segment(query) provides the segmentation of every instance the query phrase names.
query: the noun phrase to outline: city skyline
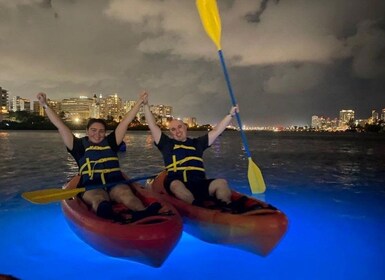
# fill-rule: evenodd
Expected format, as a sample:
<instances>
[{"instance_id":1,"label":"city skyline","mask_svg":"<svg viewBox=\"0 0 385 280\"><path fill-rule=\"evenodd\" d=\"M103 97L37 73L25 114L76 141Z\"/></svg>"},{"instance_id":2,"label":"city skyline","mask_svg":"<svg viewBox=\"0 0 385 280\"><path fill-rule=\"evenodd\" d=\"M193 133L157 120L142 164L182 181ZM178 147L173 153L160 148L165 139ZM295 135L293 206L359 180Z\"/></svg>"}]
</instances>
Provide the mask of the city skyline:
<instances>
[{"instance_id":1,"label":"city skyline","mask_svg":"<svg viewBox=\"0 0 385 280\"><path fill-rule=\"evenodd\" d=\"M377 111L372 109L371 112L364 116L359 116L355 115L355 111L351 109L339 109L339 116L328 116L321 114L312 114L310 117L309 123L303 125L293 124L284 128L297 127L315 127L313 124L314 118L325 121L329 121L333 122L336 121L338 126L338 122L342 121L346 123L347 121L341 119L341 113L345 111L350 111L348 115L352 113L352 120L360 121L364 123L373 119L373 114L376 114L378 120L385 120L385 107L381 110ZM90 100L96 98L97 100L102 99L110 98L112 97L120 99L122 103L121 106L126 106L130 103L129 107L131 107L136 100L125 100L117 93L113 94L101 94L97 97L96 94L91 94L91 96L73 96L62 98L55 99L50 99L50 102L60 103L66 100L86 99ZM185 119L190 118L194 119L198 125L204 125L208 124L213 125L213 123L201 123L198 118L194 115L189 116L183 115L177 116L173 115L161 116L164 117L172 117L180 119ZM247 129L251 127L255 129L269 128L273 129L282 128L282 126L256 126L252 124L243 123L244 129ZM38 100L32 101L19 96L9 96L10 101L16 97L24 101L30 102L31 111L35 110L34 109L34 103L38 103ZM166 104L151 104L150 106L155 108L160 107L170 107L170 112L174 111L173 107ZM15 106L15 104L11 105L10 102L8 107ZM230 126L238 127L236 123ZM5 88L2 90L6 92ZM98 117L97 115L92 117ZM127 108L128 110L131 108Z\"/></svg>"},{"instance_id":2,"label":"city skyline","mask_svg":"<svg viewBox=\"0 0 385 280\"><path fill-rule=\"evenodd\" d=\"M11 94L34 100L37 93L43 91L52 99L69 98L75 95L82 95L118 92L126 100L135 100L142 90L150 91L150 104L168 104L173 107L175 116L196 116L200 123L216 123L229 111L231 104L215 47L204 31L195 7L195 1L86 0L80 1L61 1L26 0L21 1L0 1L0 85ZM385 5L383 1L370 0L301 1L272 1L220 0L218 4L222 22L222 45L235 95L238 101L242 123L258 126L273 126L310 125L312 115L337 116L340 109L354 109L358 118L368 118L372 110L379 112L385 107L385 63L382 54L385 49L384 15Z\"/></svg>"}]
</instances>

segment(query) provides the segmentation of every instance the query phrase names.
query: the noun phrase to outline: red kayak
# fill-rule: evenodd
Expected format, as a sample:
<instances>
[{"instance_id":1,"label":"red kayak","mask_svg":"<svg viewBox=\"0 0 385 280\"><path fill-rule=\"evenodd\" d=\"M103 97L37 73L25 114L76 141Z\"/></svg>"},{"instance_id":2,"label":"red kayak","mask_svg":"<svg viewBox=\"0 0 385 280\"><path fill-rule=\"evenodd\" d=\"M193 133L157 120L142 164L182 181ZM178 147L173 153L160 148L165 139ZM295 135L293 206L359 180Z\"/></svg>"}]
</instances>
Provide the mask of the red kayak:
<instances>
[{"instance_id":1,"label":"red kayak","mask_svg":"<svg viewBox=\"0 0 385 280\"><path fill-rule=\"evenodd\" d=\"M158 194L160 198L174 205L183 218L184 224L184 230L188 233L202 240L210 243L221 244L242 249L263 256L268 255L275 247L284 235L287 230L288 222L286 215L274 207L262 201L244 195L232 190L232 201L242 201L245 212L241 214L235 214L217 206L211 201L206 201L206 208L189 204L174 197L168 194L164 187L163 183L166 176L166 171L156 177L150 185L152 190Z\"/></svg>"},{"instance_id":2,"label":"red kayak","mask_svg":"<svg viewBox=\"0 0 385 280\"><path fill-rule=\"evenodd\" d=\"M95 215L81 199L77 197L62 201L61 206L66 219L70 227L76 234L82 240L97 250L103 253L114 257L123 258L155 267L161 266L181 238L183 223L182 219L174 207L168 203L154 196L152 192L143 188L140 184L133 183L131 186L134 192L142 201L147 206L153 202L157 202L161 203L162 207L157 216L152 216L127 224L123 224L101 218ZM67 189L76 188L80 178L76 176L63 188ZM118 205L120 209L125 206Z\"/></svg>"}]
</instances>

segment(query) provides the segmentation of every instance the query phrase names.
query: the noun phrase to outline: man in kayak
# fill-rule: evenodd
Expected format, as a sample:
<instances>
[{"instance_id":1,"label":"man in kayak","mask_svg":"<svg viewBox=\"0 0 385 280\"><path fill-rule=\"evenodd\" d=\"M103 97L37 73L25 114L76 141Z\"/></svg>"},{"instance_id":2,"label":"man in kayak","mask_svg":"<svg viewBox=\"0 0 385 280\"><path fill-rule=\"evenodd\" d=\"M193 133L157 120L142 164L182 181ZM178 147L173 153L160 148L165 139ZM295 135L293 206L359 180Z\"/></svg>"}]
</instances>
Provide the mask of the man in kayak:
<instances>
[{"instance_id":1,"label":"man in kayak","mask_svg":"<svg viewBox=\"0 0 385 280\"><path fill-rule=\"evenodd\" d=\"M214 197L225 205L231 205L231 191L225 179L207 179L202 158L205 151L227 127L238 110L237 106L232 107L228 115L208 133L197 138L189 138L187 135L187 127L181 120L173 119L169 124L170 137L163 133L157 124L148 104L148 95L146 95L143 102L145 116L156 146L162 154L165 166L167 170L167 176L164 186L168 192L178 198L191 204L200 206L204 200L210 197Z\"/></svg>"},{"instance_id":2,"label":"man in kayak","mask_svg":"<svg viewBox=\"0 0 385 280\"><path fill-rule=\"evenodd\" d=\"M155 203L145 208L140 199L135 196L128 185L124 183L125 179L122 174L119 164L117 153L125 135L128 126L139 110L142 105L144 100L147 100L147 93L143 92L139 97L135 105L124 117L112 133L106 135L106 122L102 119L90 119L87 125L85 137L79 138L75 136L53 109L48 106L47 101L46 93L38 93L37 98L51 122L55 125L68 151L74 158L78 165L81 177L80 184L81 187L106 185L113 187L107 189L103 188L96 188L83 193L82 198L93 210L99 216L108 219L116 220L123 223L125 218L113 212L111 200L123 204L133 211L132 216L132 221L156 214L161 207L160 203Z\"/></svg>"}]
</instances>

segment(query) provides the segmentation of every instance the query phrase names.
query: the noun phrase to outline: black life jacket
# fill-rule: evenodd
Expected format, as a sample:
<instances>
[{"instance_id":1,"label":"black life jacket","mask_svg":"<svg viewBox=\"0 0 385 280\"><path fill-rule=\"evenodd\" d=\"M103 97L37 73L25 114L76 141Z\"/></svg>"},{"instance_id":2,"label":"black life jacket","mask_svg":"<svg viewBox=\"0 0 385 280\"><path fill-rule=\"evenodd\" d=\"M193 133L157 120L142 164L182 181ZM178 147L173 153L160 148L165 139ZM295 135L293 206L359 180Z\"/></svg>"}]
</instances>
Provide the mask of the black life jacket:
<instances>
[{"instance_id":1,"label":"black life jacket","mask_svg":"<svg viewBox=\"0 0 385 280\"><path fill-rule=\"evenodd\" d=\"M82 186L93 185L104 185L110 183L122 181L124 180L119 163L117 152L113 151L109 145L107 139L104 139L100 144L96 145L85 139L83 139L83 144L85 148L85 152L83 156L79 161L79 173L81 176L81 182Z\"/></svg>"},{"instance_id":2,"label":"black life jacket","mask_svg":"<svg viewBox=\"0 0 385 280\"><path fill-rule=\"evenodd\" d=\"M183 182L187 182L189 177L198 178L205 178L205 171L202 157L198 156L196 149L193 144L191 139L187 139L183 144L179 144L175 143L172 150L170 155L165 159L165 165L168 172L168 176L174 178L179 178L183 179Z\"/></svg>"}]
</instances>

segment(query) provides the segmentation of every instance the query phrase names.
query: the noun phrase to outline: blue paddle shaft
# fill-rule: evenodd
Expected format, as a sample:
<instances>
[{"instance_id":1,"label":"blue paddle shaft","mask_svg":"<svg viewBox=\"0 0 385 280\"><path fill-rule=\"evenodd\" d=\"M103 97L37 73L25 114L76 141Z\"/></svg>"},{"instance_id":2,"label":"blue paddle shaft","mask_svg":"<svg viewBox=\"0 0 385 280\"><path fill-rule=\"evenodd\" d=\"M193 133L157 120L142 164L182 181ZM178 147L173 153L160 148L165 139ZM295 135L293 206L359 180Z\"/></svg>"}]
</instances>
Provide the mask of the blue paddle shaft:
<instances>
[{"instance_id":1,"label":"blue paddle shaft","mask_svg":"<svg viewBox=\"0 0 385 280\"><path fill-rule=\"evenodd\" d=\"M236 106L237 104L232 88L230 80L225 62L222 50L219 50L218 52L221 63L225 78L226 82L233 106ZM246 136L243 130L243 128L240 116L238 112L236 112L236 118L241 132L241 136L246 153L248 158L251 158L251 156L248 145Z\"/></svg>"}]
</instances>

